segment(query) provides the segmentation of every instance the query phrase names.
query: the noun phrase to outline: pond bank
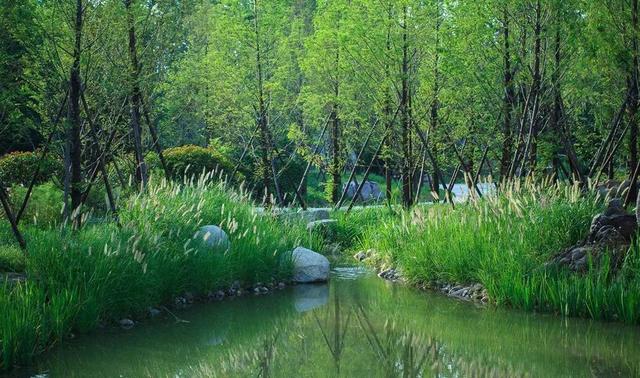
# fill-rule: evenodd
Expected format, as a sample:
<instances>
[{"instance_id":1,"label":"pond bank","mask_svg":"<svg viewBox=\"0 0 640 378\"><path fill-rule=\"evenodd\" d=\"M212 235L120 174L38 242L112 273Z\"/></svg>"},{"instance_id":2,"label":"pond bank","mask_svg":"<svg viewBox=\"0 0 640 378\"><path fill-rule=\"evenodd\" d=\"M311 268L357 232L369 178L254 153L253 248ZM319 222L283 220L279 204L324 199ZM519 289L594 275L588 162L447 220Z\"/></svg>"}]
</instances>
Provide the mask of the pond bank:
<instances>
[{"instance_id":1,"label":"pond bank","mask_svg":"<svg viewBox=\"0 0 640 378\"><path fill-rule=\"evenodd\" d=\"M149 376L160 377L180 375L197 377L234 376L256 376L267 367L273 377L289 377L304 372L309 378L336 375L354 377L381 377L411 374L457 376L560 376L570 372L574 376L637 376L640 372L640 336L635 327L576 319L565 319L491 307L481 309L471 303L460 302L396 285L389 285L362 268L334 267L329 285L293 285L267 296L242 296L220 303L205 304L184 310L179 316L188 322L176 322L172 317L163 317L144 323L130 331L111 329L69 340L38 361L28 373L48 376Z\"/></svg>"}]
</instances>

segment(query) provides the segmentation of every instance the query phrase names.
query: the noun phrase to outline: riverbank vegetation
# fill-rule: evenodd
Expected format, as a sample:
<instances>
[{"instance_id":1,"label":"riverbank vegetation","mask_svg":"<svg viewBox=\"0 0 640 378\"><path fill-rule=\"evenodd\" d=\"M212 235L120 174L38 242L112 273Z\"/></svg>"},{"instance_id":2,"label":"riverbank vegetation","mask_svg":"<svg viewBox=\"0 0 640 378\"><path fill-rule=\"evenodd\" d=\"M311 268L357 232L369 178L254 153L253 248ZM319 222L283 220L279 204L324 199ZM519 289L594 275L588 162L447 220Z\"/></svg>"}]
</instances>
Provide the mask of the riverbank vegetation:
<instances>
[{"instance_id":1,"label":"riverbank vegetation","mask_svg":"<svg viewBox=\"0 0 640 378\"><path fill-rule=\"evenodd\" d=\"M638 114L640 106L639 0L598 2L571 0L401 0L233 1L181 0L25 1L0 0L0 272L5 282L0 301L8 309L1 319L2 368L24 362L72 330L88 330L104 320L140 311L185 290L210 290L236 280L254 282L287 277L287 264L280 258L301 240L320 251L323 240L300 224L284 225L252 208L310 208L316 206L339 209L334 242L343 248L375 249L379 263L399 267L411 283L424 284L436 279L482 283L497 303L521 308L638 323L638 259L634 241L621 270L614 276L603 265L578 275L542 266L551 254L581 239L600 206L594 191L621 198L620 211L632 211L638 197ZM210 254L188 241L202 223L219 224L233 239L231 254ZM387 207L352 211L353 207L373 203ZM496 196L483 180L501 182Z\"/></svg>"},{"instance_id":2,"label":"riverbank vegetation","mask_svg":"<svg viewBox=\"0 0 640 378\"><path fill-rule=\"evenodd\" d=\"M582 193L579 187L548 183L540 185L530 182L503 185L497 195L453 207L444 204L414 208L397 216L390 216L388 209L377 209L382 216L380 222L367 222L372 214L360 218L357 214L348 221L351 230L358 229L359 240L350 251L368 251L368 263L380 269L396 267L408 283L423 287L436 287L434 283L441 282L469 284L480 283L486 288L491 298L496 304L529 310L605 320L619 320L635 324L640 323L640 254L637 243L632 244L621 267L615 272L608 261L593 262L586 272L579 274L548 263L561 251L583 239L588 232L593 216L601 211L604 206L601 199Z\"/></svg>"},{"instance_id":3,"label":"riverbank vegetation","mask_svg":"<svg viewBox=\"0 0 640 378\"><path fill-rule=\"evenodd\" d=\"M258 214L244 194L232 191L222 183L213 183L208 176L197 181L184 184L152 181L144 194L133 195L123 203L115 221L86 219L86 227L79 231L59 226L28 226L25 230L25 239L29 246L27 257L14 243L6 244L10 232L5 226L1 230L6 237L0 247L0 264L5 271L24 272L26 281L17 283L3 282L0 288L0 305L3 310L0 316L0 367L7 369L14 365L27 363L36 355L73 333L81 333L123 318L145 318L150 306L171 305L175 297L186 292L204 294L217 290L227 288L236 280L244 287L260 282L265 283L285 281L291 278L290 251L302 243L310 247L318 247L303 225L291 221L286 228L270 216ZM193 234L204 224L216 224L227 230L231 243L230 251L218 251L200 244Z\"/></svg>"}]
</instances>

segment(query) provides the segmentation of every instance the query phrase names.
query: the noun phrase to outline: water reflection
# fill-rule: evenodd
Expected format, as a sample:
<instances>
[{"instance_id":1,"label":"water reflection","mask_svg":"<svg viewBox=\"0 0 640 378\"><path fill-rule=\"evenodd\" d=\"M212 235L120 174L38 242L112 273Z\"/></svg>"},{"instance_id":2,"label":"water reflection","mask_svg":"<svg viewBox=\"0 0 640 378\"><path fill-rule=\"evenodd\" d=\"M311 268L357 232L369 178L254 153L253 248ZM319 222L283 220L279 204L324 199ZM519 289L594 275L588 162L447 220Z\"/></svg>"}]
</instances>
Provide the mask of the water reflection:
<instances>
[{"instance_id":1,"label":"water reflection","mask_svg":"<svg viewBox=\"0 0 640 378\"><path fill-rule=\"evenodd\" d=\"M180 314L190 323L176 323L169 319L142 325L129 332L115 331L78 339L61 346L29 374L44 373L54 377L113 377L212 377L429 377L576 376L638 376L640 372L640 336L638 328L498 310L477 308L472 305L387 284L368 275L357 279L338 279L335 273L329 285L298 286L267 296L241 298L196 308Z\"/></svg>"}]
</instances>

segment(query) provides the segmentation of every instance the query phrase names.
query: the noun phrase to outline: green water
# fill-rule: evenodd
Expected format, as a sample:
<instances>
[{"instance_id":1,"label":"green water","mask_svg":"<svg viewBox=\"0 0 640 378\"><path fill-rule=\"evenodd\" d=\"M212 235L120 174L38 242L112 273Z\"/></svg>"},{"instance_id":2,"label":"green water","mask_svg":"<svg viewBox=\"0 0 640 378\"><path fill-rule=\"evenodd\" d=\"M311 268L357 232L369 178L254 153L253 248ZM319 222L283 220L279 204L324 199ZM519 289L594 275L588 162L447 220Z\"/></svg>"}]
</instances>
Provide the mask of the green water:
<instances>
[{"instance_id":1,"label":"green water","mask_svg":"<svg viewBox=\"0 0 640 378\"><path fill-rule=\"evenodd\" d=\"M489 308L485 308L387 283L359 269L337 268L329 285L292 287L266 296L249 296L203 305L175 314L188 322L177 322L172 317L146 322L129 331L115 330L98 332L66 342L44 357L28 375L47 377L204 377L217 376L334 377L438 376L445 377L489 376L526 376L541 377L572 376L627 377L640 375L640 328Z\"/></svg>"}]
</instances>

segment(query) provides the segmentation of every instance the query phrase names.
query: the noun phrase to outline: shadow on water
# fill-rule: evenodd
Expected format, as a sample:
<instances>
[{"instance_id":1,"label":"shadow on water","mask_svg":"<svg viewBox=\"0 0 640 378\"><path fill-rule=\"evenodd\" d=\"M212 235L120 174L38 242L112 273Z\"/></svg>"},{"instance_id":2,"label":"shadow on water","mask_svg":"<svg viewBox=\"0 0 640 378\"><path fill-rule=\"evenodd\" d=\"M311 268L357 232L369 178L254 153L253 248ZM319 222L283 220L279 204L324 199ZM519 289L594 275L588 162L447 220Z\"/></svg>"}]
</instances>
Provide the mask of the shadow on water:
<instances>
[{"instance_id":1,"label":"shadow on water","mask_svg":"<svg viewBox=\"0 0 640 378\"><path fill-rule=\"evenodd\" d=\"M265 296L239 298L209 305L202 305L180 314L190 323L176 323L168 319L149 322L129 331L111 330L67 342L44 359L36 369L27 375L41 374L53 377L212 377L445 377L590 376L607 377L640 375L640 333L636 327L530 314L476 306L386 283L359 269L337 268L329 285L301 285Z\"/></svg>"}]
</instances>

